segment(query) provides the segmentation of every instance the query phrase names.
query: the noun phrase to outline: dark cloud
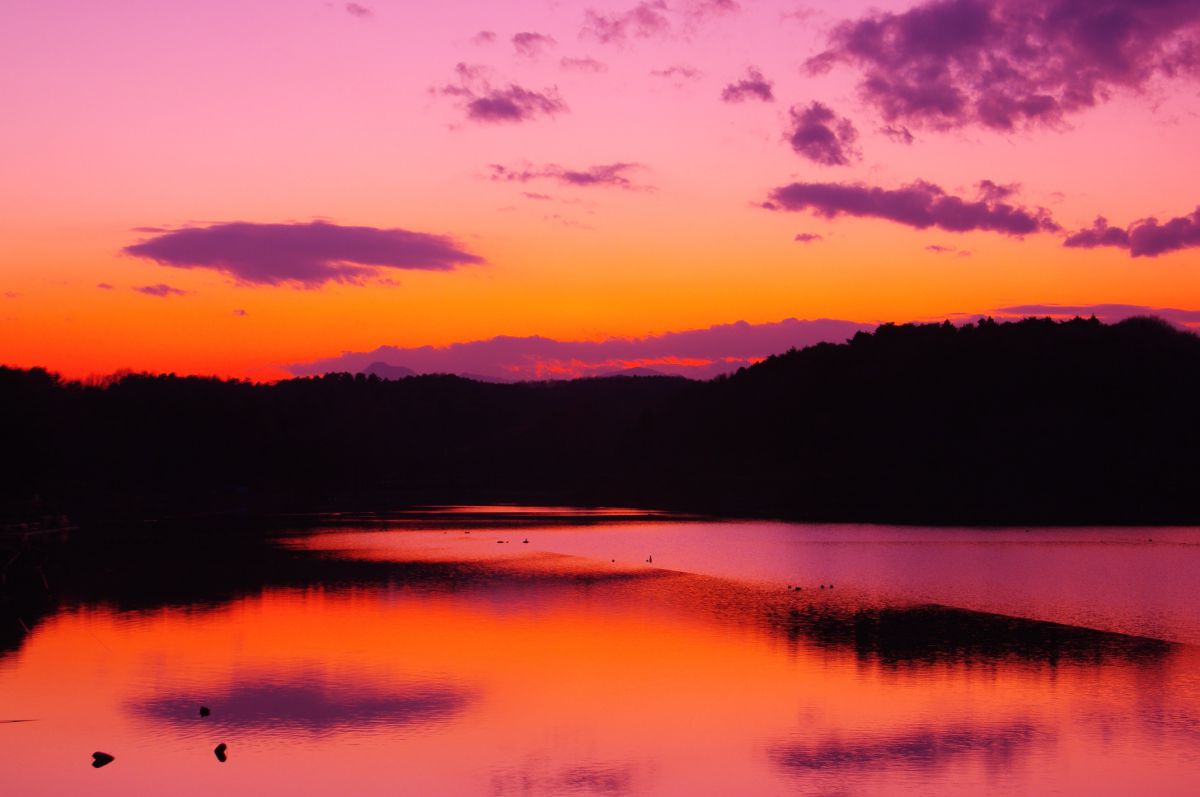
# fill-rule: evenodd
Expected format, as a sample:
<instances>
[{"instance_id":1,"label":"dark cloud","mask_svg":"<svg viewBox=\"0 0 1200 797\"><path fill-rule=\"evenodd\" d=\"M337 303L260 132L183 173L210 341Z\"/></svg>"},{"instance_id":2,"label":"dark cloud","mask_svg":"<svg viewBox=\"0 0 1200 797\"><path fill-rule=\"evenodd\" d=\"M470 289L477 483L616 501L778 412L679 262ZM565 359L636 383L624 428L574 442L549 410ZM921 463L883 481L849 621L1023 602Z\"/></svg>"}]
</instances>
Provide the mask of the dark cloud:
<instances>
[{"instance_id":1,"label":"dark cloud","mask_svg":"<svg viewBox=\"0 0 1200 797\"><path fill-rule=\"evenodd\" d=\"M790 109L791 125L785 136L796 153L816 163L824 165L846 165L862 157L854 145L858 137L857 131L849 118L840 118L827 106L815 101L806 108L794 106Z\"/></svg>"},{"instance_id":2,"label":"dark cloud","mask_svg":"<svg viewBox=\"0 0 1200 797\"><path fill-rule=\"evenodd\" d=\"M541 91L533 91L511 83L506 87L495 88L487 77L485 68L478 65L470 65L459 62L455 70L460 83L446 85L437 90L440 94L457 98L471 120L482 123L516 123L529 121L543 115L548 116L567 111L566 105L558 95L556 87L550 87Z\"/></svg>"},{"instance_id":3,"label":"dark cloud","mask_svg":"<svg viewBox=\"0 0 1200 797\"><path fill-rule=\"evenodd\" d=\"M449 270L462 265L484 263L483 259L464 250L448 237L399 229L341 226L320 220L307 223L262 224L247 222L218 223L205 227L188 227L169 231L125 248L122 252L176 268L207 268L225 273L244 283L274 285L289 283L312 287L331 281L356 283L379 275L381 268L432 270Z\"/></svg>"},{"instance_id":4,"label":"dark cloud","mask_svg":"<svg viewBox=\"0 0 1200 797\"><path fill-rule=\"evenodd\" d=\"M608 71L607 65L591 57L562 57L560 60L560 67L567 70L585 72L600 73Z\"/></svg>"},{"instance_id":5,"label":"dark cloud","mask_svg":"<svg viewBox=\"0 0 1200 797\"><path fill-rule=\"evenodd\" d=\"M587 8L581 35L606 44L622 44L630 38L649 38L666 34L671 30L671 23L666 14L668 7L665 0L646 0L623 12L603 13Z\"/></svg>"},{"instance_id":6,"label":"dark cloud","mask_svg":"<svg viewBox=\"0 0 1200 797\"><path fill-rule=\"evenodd\" d=\"M303 376L334 372L361 372L378 362L403 367L418 373L448 373L467 374L505 381L595 376L639 369L703 379L730 372L776 353L821 342L843 342L860 330L874 329L873 325L834 319L799 320L789 319L777 323L751 324L742 322L639 338L615 338L598 341L565 341L542 337L498 337L437 347L383 347L367 352L349 352L335 358L287 366L290 373Z\"/></svg>"},{"instance_id":7,"label":"dark cloud","mask_svg":"<svg viewBox=\"0 0 1200 797\"><path fill-rule=\"evenodd\" d=\"M628 172L641 168L639 164L631 163L613 163L590 166L582 169L570 169L554 164L539 166L528 165L514 168L496 164L490 166L491 172L490 179L495 181L516 182L524 183L536 180L553 180L566 185L582 187L616 187L628 189L634 189L639 187L627 176Z\"/></svg>"},{"instance_id":8,"label":"dark cloud","mask_svg":"<svg viewBox=\"0 0 1200 797\"><path fill-rule=\"evenodd\" d=\"M1160 318L1182 328L1191 329L1200 328L1200 310L1195 310L1137 305L1109 303L1105 304L1064 305L1054 304L1026 304L997 308L994 312L997 316L1024 317L1034 316L1061 319L1093 316L1106 323L1115 323L1130 318L1151 316Z\"/></svg>"},{"instance_id":9,"label":"dark cloud","mask_svg":"<svg viewBox=\"0 0 1200 797\"><path fill-rule=\"evenodd\" d=\"M724 87L721 94L721 100L727 103L740 103L750 99L756 99L765 102L774 102L773 82L766 79L760 70L751 66L747 71L747 76Z\"/></svg>"},{"instance_id":10,"label":"dark cloud","mask_svg":"<svg viewBox=\"0 0 1200 797\"><path fill-rule=\"evenodd\" d=\"M1074 232L1064 240L1064 246L1078 248L1113 247L1127 249L1133 257L1152 257L1187 248L1200 247L1200 206L1189 215L1172 218L1163 224L1153 217L1137 221L1125 229L1110 226L1104 217L1097 217L1092 227Z\"/></svg>"},{"instance_id":11,"label":"dark cloud","mask_svg":"<svg viewBox=\"0 0 1200 797\"><path fill-rule=\"evenodd\" d=\"M346 12L353 16L360 18L365 18L373 16L373 10L369 7L355 2L351 2L344 5Z\"/></svg>"},{"instance_id":12,"label":"dark cloud","mask_svg":"<svg viewBox=\"0 0 1200 797\"><path fill-rule=\"evenodd\" d=\"M1103 217L1096 217L1092 227L1074 232L1064 240L1064 246L1083 248L1109 247L1130 248L1130 238L1128 232L1122 228L1109 226L1107 220Z\"/></svg>"},{"instance_id":13,"label":"dark cloud","mask_svg":"<svg viewBox=\"0 0 1200 797\"><path fill-rule=\"evenodd\" d=\"M1153 76L1194 73L1200 65L1200 4L1192 0L930 0L902 12L874 12L834 28L828 50L808 62L810 71L821 72L840 62L862 69L861 93L890 122L901 120L942 129L976 124L1003 131L1030 124L1056 124L1066 115L1104 102L1116 89L1141 90Z\"/></svg>"},{"instance_id":14,"label":"dark cloud","mask_svg":"<svg viewBox=\"0 0 1200 797\"><path fill-rule=\"evenodd\" d=\"M793 183L773 190L764 208L795 211L810 210L818 215L830 218L842 215L881 218L918 229L934 227L954 232L989 231L1015 236L1060 229L1045 209L1032 210L983 197L974 201L948 194L941 188L925 181L918 181L898 189L891 189L848 183Z\"/></svg>"},{"instance_id":15,"label":"dark cloud","mask_svg":"<svg viewBox=\"0 0 1200 797\"><path fill-rule=\"evenodd\" d=\"M812 233L797 233L794 238L795 242L808 243L816 242L823 240L823 235Z\"/></svg>"},{"instance_id":16,"label":"dark cloud","mask_svg":"<svg viewBox=\"0 0 1200 797\"><path fill-rule=\"evenodd\" d=\"M133 290L151 296L162 298L166 298L172 296L180 296L184 295L188 292L163 283L134 287Z\"/></svg>"},{"instance_id":17,"label":"dark cloud","mask_svg":"<svg viewBox=\"0 0 1200 797\"><path fill-rule=\"evenodd\" d=\"M526 57L535 58L541 55L547 50L555 46L556 40L551 36L535 32L519 32L512 37L511 41L517 53Z\"/></svg>"}]
</instances>

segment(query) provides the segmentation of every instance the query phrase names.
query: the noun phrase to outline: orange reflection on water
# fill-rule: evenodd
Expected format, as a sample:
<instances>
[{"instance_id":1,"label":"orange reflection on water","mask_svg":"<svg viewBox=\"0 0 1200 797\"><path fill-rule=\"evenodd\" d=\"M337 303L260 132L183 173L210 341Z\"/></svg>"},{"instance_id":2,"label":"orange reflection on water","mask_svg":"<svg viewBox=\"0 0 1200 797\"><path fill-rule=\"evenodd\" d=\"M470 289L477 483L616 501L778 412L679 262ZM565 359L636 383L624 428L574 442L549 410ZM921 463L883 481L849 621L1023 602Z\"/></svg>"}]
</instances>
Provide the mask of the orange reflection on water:
<instances>
[{"instance_id":1,"label":"orange reflection on water","mask_svg":"<svg viewBox=\"0 0 1200 797\"><path fill-rule=\"evenodd\" d=\"M871 794L1189 793L1200 770L1191 751L1200 737L1199 657L1193 648L1176 647L1145 656L1098 653L1055 660L967 655L889 659L783 632L762 620L779 605L779 596L719 579L661 573L611 574L564 557L531 557L528 570L515 557L508 567L435 589L396 582L373 586L273 590L218 606L124 614L104 608L64 612L40 626L17 653L0 661L4 718L33 721L0 725L11 794L463 794L770 794L844 791ZM99 772L88 766L92 750L110 751L117 761ZM229 744L229 761L220 765L210 752L219 741ZM200 704L211 706L212 716L199 718Z\"/></svg>"}]
</instances>

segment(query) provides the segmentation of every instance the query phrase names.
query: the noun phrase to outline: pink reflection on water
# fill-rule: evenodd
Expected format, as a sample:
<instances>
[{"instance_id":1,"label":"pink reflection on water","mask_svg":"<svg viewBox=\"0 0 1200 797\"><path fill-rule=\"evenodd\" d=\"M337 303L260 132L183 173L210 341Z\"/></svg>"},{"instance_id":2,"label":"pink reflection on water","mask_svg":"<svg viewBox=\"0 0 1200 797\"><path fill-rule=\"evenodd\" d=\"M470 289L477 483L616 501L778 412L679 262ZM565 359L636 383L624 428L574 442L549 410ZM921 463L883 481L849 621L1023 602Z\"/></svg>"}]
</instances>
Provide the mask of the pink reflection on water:
<instances>
[{"instance_id":1,"label":"pink reflection on water","mask_svg":"<svg viewBox=\"0 0 1200 797\"><path fill-rule=\"evenodd\" d=\"M29 795L231 794L645 795L818 794L1190 794L1200 777L1200 652L1194 647L1130 645L1096 635L1043 648L1031 645L993 653L986 640L929 641L930 648L863 629L866 587L788 591L761 574L777 564L807 563L815 577L831 564L829 530L809 530L811 550L789 563L761 530L768 553L756 557L721 542L736 525L705 527L660 523L629 527L458 529L400 532L341 531L293 538L290 544L360 558L476 564L362 583L276 589L218 605L126 612L95 606L62 612L37 627L18 652L0 660L0 719L23 717L35 722L0 725L7 793ZM713 569L756 567L757 582L662 570L676 565L673 533L708 543L698 560ZM605 551L626 544L629 562L564 555L550 550L575 545ZM911 543L928 557L960 551L935 534ZM965 614L955 616L982 637L1016 631ZM863 530L851 552L882 542L896 547L891 530ZM99 748L117 755L113 765L93 771L88 756ZM218 741L228 743L228 762L220 765L211 753ZM655 542L653 567L640 554ZM201 702L214 710L206 719L194 712Z\"/></svg>"}]
</instances>

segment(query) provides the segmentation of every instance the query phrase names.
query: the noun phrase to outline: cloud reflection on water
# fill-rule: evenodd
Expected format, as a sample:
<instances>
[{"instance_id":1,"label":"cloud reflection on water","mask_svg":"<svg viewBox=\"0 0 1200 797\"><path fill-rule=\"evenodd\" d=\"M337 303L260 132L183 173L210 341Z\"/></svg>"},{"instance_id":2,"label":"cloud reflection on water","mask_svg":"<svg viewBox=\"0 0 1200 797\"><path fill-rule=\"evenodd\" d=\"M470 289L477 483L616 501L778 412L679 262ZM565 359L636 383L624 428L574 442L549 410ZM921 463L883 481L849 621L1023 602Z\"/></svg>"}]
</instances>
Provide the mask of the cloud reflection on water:
<instances>
[{"instance_id":1,"label":"cloud reflection on water","mask_svg":"<svg viewBox=\"0 0 1200 797\"><path fill-rule=\"evenodd\" d=\"M473 697L468 690L441 684L414 684L386 689L360 681L332 684L320 676L296 674L286 681L262 680L235 684L222 691L207 693L200 699L190 694L172 693L134 703L129 707L135 715L174 726L195 726L197 707L202 702L213 707L213 725L253 732L283 729L322 733L371 725L406 726L444 721L463 712Z\"/></svg>"}]
</instances>

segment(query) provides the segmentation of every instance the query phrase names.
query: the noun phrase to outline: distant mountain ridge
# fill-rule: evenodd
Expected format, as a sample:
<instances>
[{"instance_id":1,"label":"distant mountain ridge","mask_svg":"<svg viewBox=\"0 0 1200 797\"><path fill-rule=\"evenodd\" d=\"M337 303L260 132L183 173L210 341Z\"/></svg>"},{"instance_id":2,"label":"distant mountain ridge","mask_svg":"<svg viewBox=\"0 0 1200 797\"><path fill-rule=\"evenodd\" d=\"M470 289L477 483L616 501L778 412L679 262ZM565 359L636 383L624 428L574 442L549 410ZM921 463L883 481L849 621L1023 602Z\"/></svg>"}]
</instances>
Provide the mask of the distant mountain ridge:
<instances>
[{"instance_id":1,"label":"distant mountain ridge","mask_svg":"<svg viewBox=\"0 0 1200 797\"><path fill-rule=\"evenodd\" d=\"M128 375L101 385L71 384L41 370L0 369L0 412L14 420L1 432L0 500L19 501L40 494L73 514L133 507L386 506L409 502L543 501L642 505L735 515L763 515L819 520L933 523L1200 523L1200 337L1144 317L1108 325L1092 319L883 326L841 344L821 344L780 354L711 382L638 374L563 381L496 384L449 376L411 376L406 368L382 363L369 374L335 374L262 385L193 377Z\"/></svg>"}]
</instances>

